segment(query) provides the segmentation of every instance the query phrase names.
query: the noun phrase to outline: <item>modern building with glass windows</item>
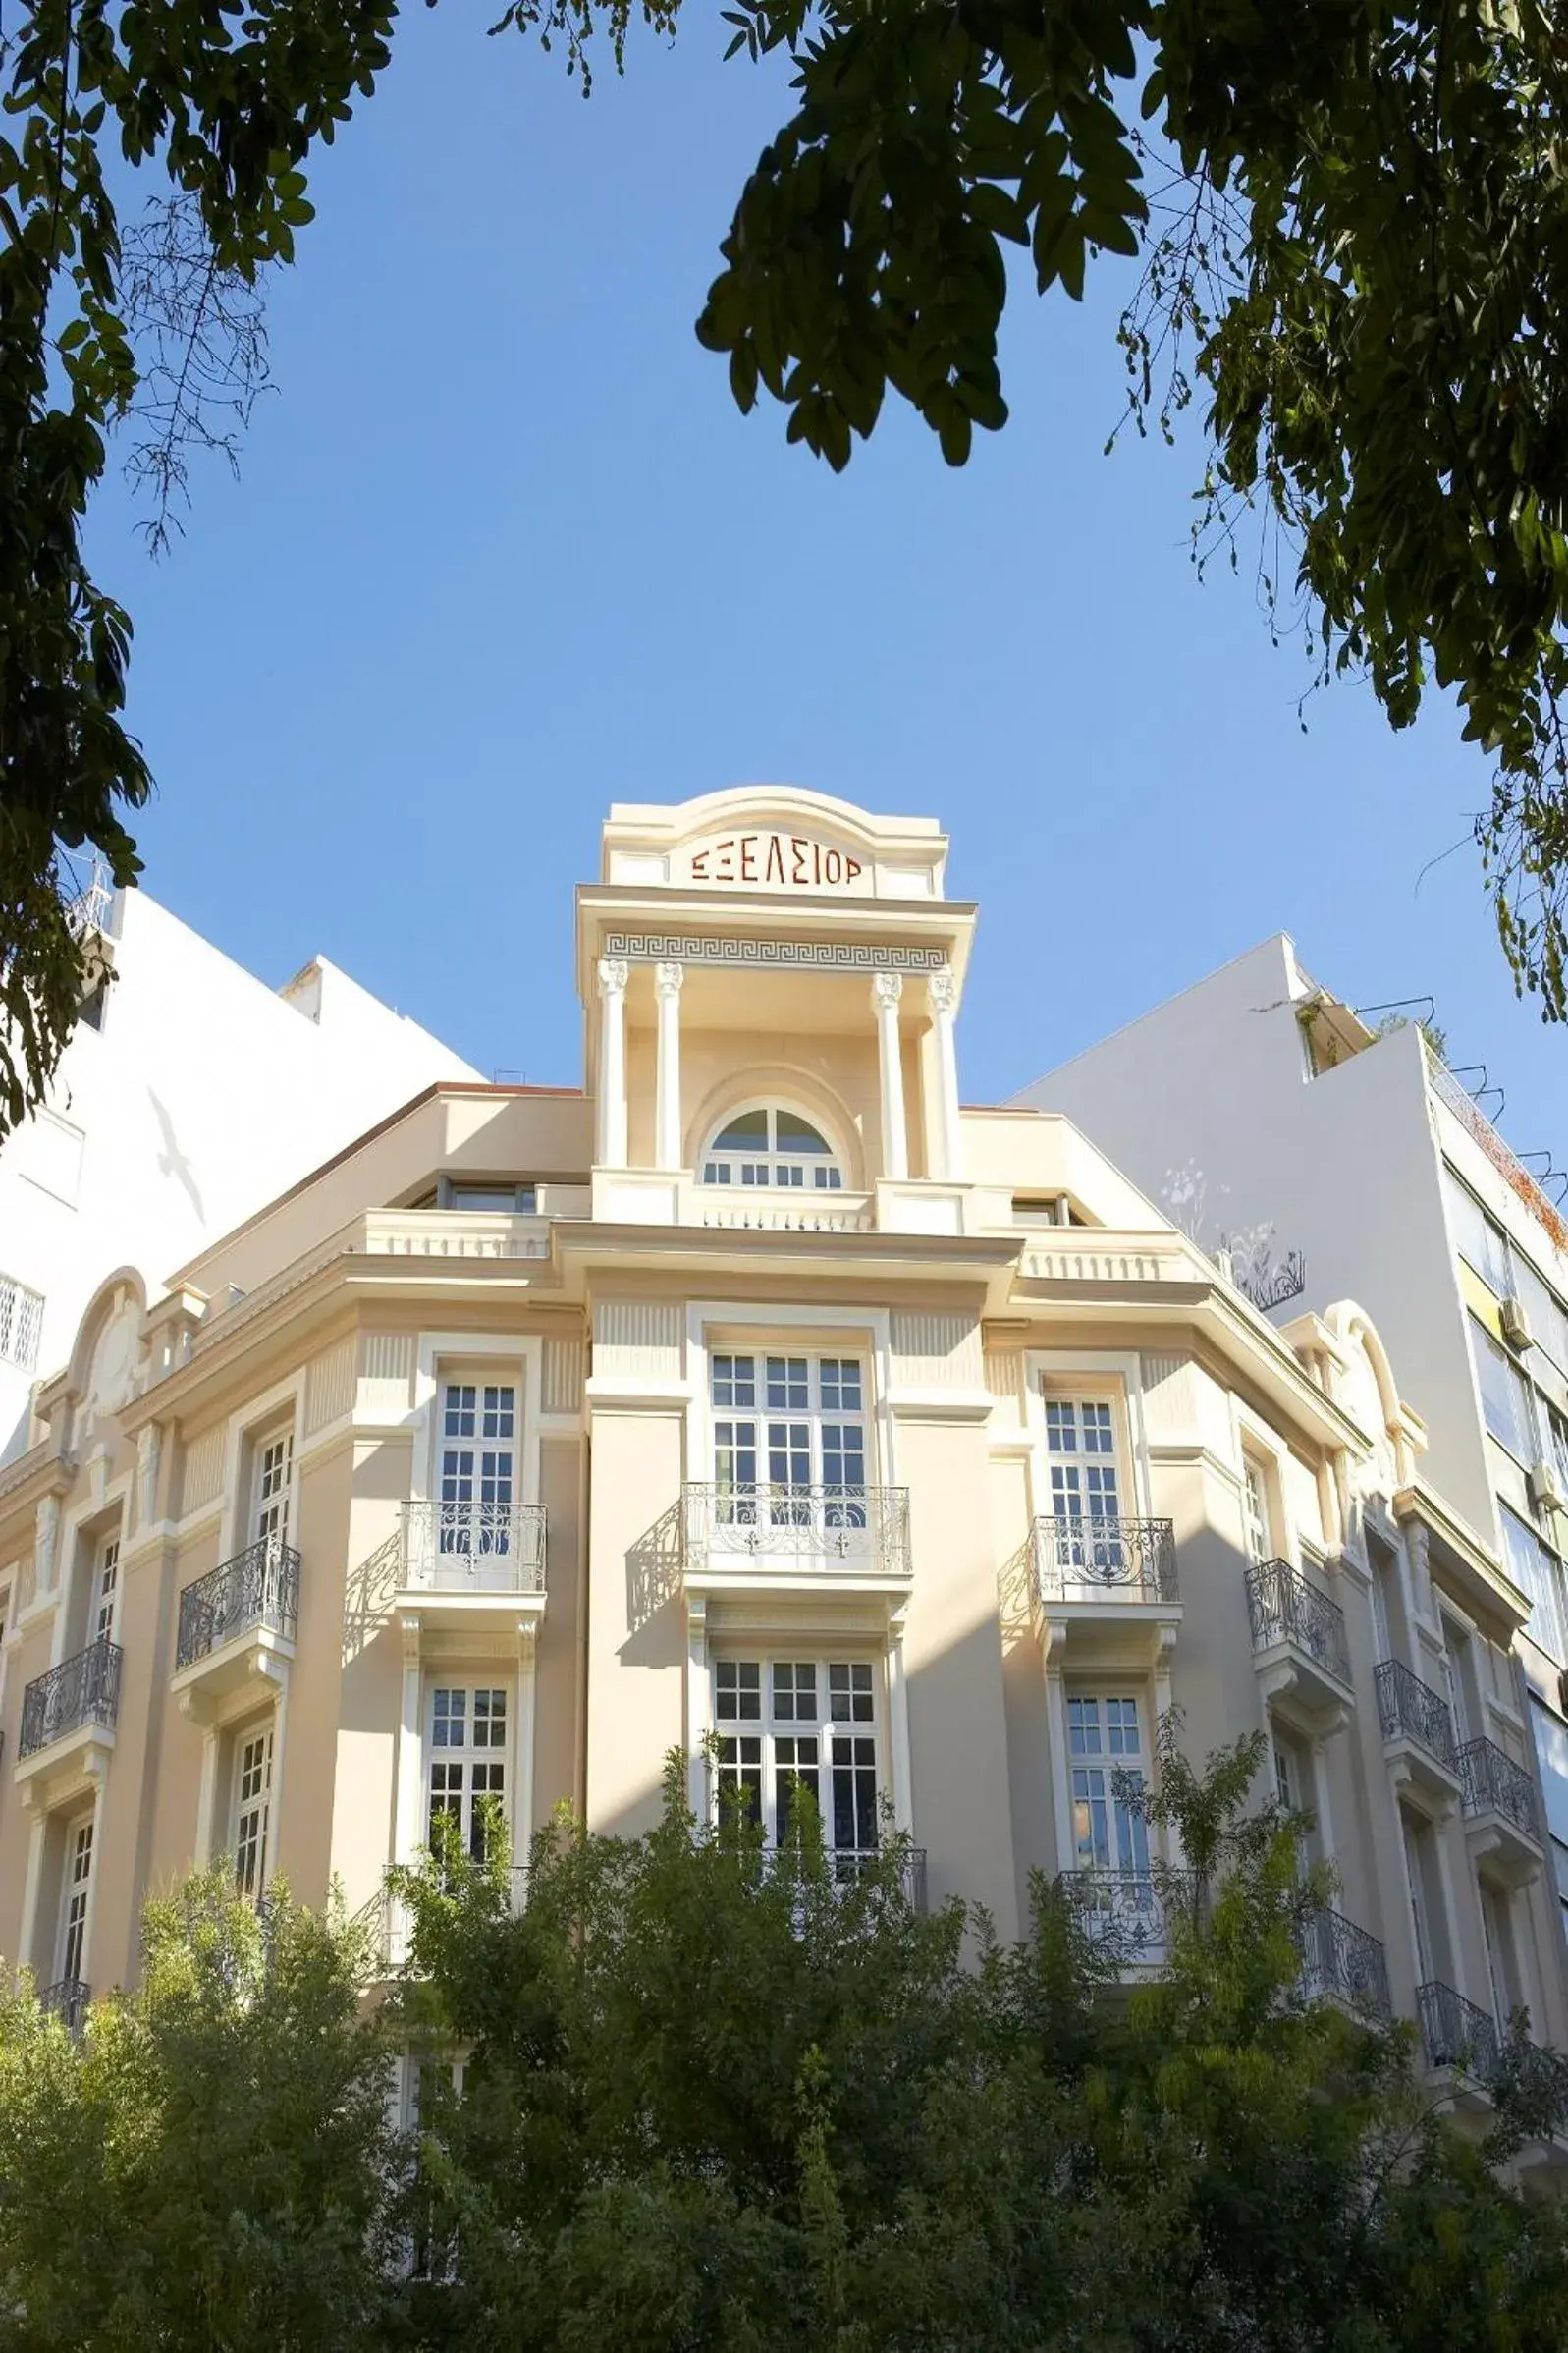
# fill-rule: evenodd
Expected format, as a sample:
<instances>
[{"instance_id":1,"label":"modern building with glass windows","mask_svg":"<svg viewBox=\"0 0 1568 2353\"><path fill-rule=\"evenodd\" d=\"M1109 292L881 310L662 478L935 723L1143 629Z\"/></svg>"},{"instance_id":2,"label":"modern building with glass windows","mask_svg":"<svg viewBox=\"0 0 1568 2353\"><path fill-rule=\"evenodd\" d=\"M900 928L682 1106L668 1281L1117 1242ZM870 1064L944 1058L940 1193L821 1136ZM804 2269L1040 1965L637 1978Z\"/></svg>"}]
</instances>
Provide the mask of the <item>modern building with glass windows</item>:
<instances>
[{"instance_id":1,"label":"modern building with glass windows","mask_svg":"<svg viewBox=\"0 0 1568 2353\"><path fill-rule=\"evenodd\" d=\"M474 1846L499 1806L517 1856L562 1800L610 1833L647 1827L673 1751L705 1819L728 1784L776 1844L806 1788L836 1876L901 1833L913 1899L984 1902L1004 1939L1021 1926L1033 1872L1063 1876L1088 1920L1129 1930L1140 1967L1163 1952L1161 1864L1181 1868L1128 1797L1173 1706L1194 1755L1252 1730L1267 1735L1260 1785L1307 1808L1338 1888L1302 1949L1308 1984L1419 2020L1438 2089L1483 2110L1499 2022L1522 2005L1541 2046L1568 2040L1560 1942L1515 1645L1529 1606L1487 1532L1473 1533L1428 1427L1421 1349L1400 1364L1350 1293L1276 1328L1219 1263L1059 1113L960 1106L955 1038L976 909L947 897L940 829L782 788L610 812L600 879L577 894L577 974L586 1024L583 1090L440 1084L180 1269L110 1272L38 1401L32 1448L0 1475L0 1945L67 2009L136 1971L138 1905L191 1863L223 1861L248 1895L281 1871L302 1896L376 1907L390 1963L403 1932L382 1886L445 1822Z\"/></svg>"},{"instance_id":2,"label":"modern building with glass windows","mask_svg":"<svg viewBox=\"0 0 1568 2353\"><path fill-rule=\"evenodd\" d=\"M1520 1601L1516 1646L1543 1783L1554 1879L1568 1916L1568 1222L1414 1022L1380 1033L1307 975L1283 935L1269 941L1029 1087L1018 1100L1078 1120L1202 1247L1225 1254L1235 1278L1277 1322L1347 1293L1363 1302L1418 1396L1430 1439L1427 1474L1449 1507L1496 1554ZM1475 1677L1475 1631L1460 1596L1448 1597L1405 1664L1441 1693L1459 1735L1496 1737L1499 1725Z\"/></svg>"}]
</instances>

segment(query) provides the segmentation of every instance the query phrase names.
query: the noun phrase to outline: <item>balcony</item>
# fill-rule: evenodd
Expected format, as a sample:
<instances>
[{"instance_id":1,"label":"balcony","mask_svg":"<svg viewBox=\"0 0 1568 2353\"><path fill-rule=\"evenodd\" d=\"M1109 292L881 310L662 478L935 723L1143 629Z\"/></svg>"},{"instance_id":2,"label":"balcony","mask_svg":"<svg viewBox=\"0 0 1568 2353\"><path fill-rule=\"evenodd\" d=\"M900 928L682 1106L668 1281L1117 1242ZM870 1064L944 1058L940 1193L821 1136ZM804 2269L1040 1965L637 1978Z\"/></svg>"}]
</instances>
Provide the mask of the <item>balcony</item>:
<instances>
[{"instance_id":1,"label":"balcony","mask_svg":"<svg viewBox=\"0 0 1568 2353\"><path fill-rule=\"evenodd\" d=\"M46 2014L58 2016L71 2034L79 2034L83 2026L91 1996L91 1986L79 1979L61 1979L41 1992L38 1997L40 2009Z\"/></svg>"},{"instance_id":2,"label":"balcony","mask_svg":"<svg viewBox=\"0 0 1568 2353\"><path fill-rule=\"evenodd\" d=\"M1416 1997L1423 2050L1429 2067L1464 2080L1469 2096L1465 2105L1475 2105L1475 2089L1487 2087L1498 2072L1502 2049L1493 2017L1441 1981L1430 1981L1417 1988Z\"/></svg>"},{"instance_id":3,"label":"balcony","mask_svg":"<svg viewBox=\"0 0 1568 2353\"><path fill-rule=\"evenodd\" d=\"M1542 1854L1535 1784L1529 1772L1487 1737L1467 1742L1458 1752L1466 1832L1473 1853L1511 1885L1521 1885L1542 1867Z\"/></svg>"},{"instance_id":4,"label":"balcony","mask_svg":"<svg viewBox=\"0 0 1568 2353\"><path fill-rule=\"evenodd\" d=\"M1558 2143L1555 2153L1538 2152L1534 2162L1562 2163L1562 2140L1568 2133L1568 2065L1559 2054L1514 2034L1502 2033L1491 2015L1438 1980L1418 1986L1416 1997L1424 2053L1429 2067L1449 2077L1449 2089L1457 2107L1474 2109L1489 2107L1492 2093L1511 2082L1544 2112L1546 2130Z\"/></svg>"},{"instance_id":5,"label":"balcony","mask_svg":"<svg viewBox=\"0 0 1568 2353\"><path fill-rule=\"evenodd\" d=\"M298 1607L300 1555L276 1536L267 1536L183 1589L180 1598L173 1686L190 1715L201 1720L212 1706L256 1678L277 1679L282 1664L293 1658Z\"/></svg>"},{"instance_id":6,"label":"balcony","mask_svg":"<svg viewBox=\"0 0 1568 2353\"><path fill-rule=\"evenodd\" d=\"M397 1608L418 1615L425 1625L471 1630L515 1628L521 1620L541 1618L544 1610L547 1531L547 1507L537 1503L481 1503L431 1500L410 1502L403 1505L399 1544Z\"/></svg>"},{"instance_id":7,"label":"balcony","mask_svg":"<svg viewBox=\"0 0 1568 2353\"><path fill-rule=\"evenodd\" d=\"M1047 1656L1058 1642L1070 1643L1076 1665L1149 1663L1171 1642L1181 1615L1172 1522L1167 1519L1046 1516L1035 1519L1024 1550L1038 1627Z\"/></svg>"},{"instance_id":8,"label":"balcony","mask_svg":"<svg viewBox=\"0 0 1568 2353\"><path fill-rule=\"evenodd\" d=\"M1353 1701L1348 1641L1343 1612L1283 1560L1273 1560L1247 1570L1246 1586L1255 1663L1266 1699L1310 1738L1319 1738L1342 1724Z\"/></svg>"},{"instance_id":9,"label":"balcony","mask_svg":"<svg viewBox=\"0 0 1568 2353\"><path fill-rule=\"evenodd\" d=\"M1462 1784L1450 1711L1446 1702L1400 1661L1386 1660L1377 1666L1375 1679L1384 1749L1396 1779L1432 1816L1445 1816L1459 1800Z\"/></svg>"},{"instance_id":10,"label":"balcony","mask_svg":"<svg viewBox=\"0 0 1568 2353\"><path fill-rule=\"evenodd\" d=\"M123 1654L119 1646L104 1636L25 1686L16 1777L22 1781L63 1768L91 1774L100 1771L113 1747L120 1694Z\"/></svg>"},{"instance_id":11,"label":"balcony","mask_svg":"<svg viewBox=\"0 0 1568 2353\"><path fill-rule=\"evenodd\" d=\"M911 1580L908 1490L826 1484L732 1486L689 1483L681 1491L680 1541L687 1595L810 1593L878 1598L885 1606L897 1606L907 1595Z\"/></svg>"},{"instance_id":12,"label":"balcony","mask_svg":"<svg viewBox=\"0 0 1568 2353\"><path fill-rule=\"evenodd\" d=\"M1171 1918L1182 1908L1190 1909L1196 1898L1196 1876L1168 1868L1139 1872L1092 1868L1058 1872L1054 1885L1071 1906L1087 1938L1100 1944L1125 1969L1162 1966L1167 1953Z\"/></svg>"},{"instance_id":13,"label":"balcony","mask_svg":"<svg viewBox=\"0 0 1568 2353\"><path fill-rule=\"evenodd\" d=\"M889 1861L889 1850L829 1848L825 1855L829 1887L838 1891L860 1884ZM926 1849L919 1847L900 1847L894 1857L898 1865L898 1876L904 1900L913 1912L924 1914L928 1908ZM762 1870L767 1875L778 1873L786 1861L791 1869L798 1867L798 1859L774 1848L764 1848L759 1858Z\"/></svg>"},{"instance_id":14,"label":"balcony","mask_svg":"<svg viewBox=\"0 0 1568 2353\"><path fill-rule=\"evenodd\" d=\"M1392 2014L1385 1951L1379 1941L1330 1907L1319 1906L1307 1913L1298 1930L1302 1959L1300 1990L1304 1999L1331 1999L1355 2010L1385 2018Z\"/></svg>"}]
</instances>

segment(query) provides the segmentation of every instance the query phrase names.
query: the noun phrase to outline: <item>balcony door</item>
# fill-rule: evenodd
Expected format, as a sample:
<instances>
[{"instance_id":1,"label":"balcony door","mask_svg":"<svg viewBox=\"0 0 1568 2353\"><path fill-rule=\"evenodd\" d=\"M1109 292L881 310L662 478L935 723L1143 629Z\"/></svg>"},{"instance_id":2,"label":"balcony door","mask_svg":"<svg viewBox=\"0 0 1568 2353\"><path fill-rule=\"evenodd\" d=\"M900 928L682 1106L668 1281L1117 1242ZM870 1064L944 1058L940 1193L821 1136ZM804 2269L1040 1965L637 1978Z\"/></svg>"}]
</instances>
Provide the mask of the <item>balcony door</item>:
<instances>
[{"instance_id":1,"label":"balcony door","mask_svg":"<svg viewBox=\"0 0 1568 2353\"><path fill-rule=\"evenodd\" d=\"M81 1982L83 1976L94 1847L94 1817L89 1815L68 1826L65 1834L65 1851L56 1966L58 1981Z\"/></svg>"},{"instance_id":2,"label":"balcony door","mask_svg":"<svg viewBox=\"0 0 1568 2353\"><path fill-rule=\"evenodd\" d=\"M770 1848L787 1842L791 1807L798 1793L807 1792L817 1807L825 1843L844 1860L876 1852L880 1841L882 1789L878 1672L870 1662L813 1659L731 1660L717 1661L714 1669L718 1788L734 1792L743 1813L760 1826Z\"/></svg>"},{"instance_id":3,"label":"balcony door","mask_svg":"<svg viewBox=\"0 0 1568 2353\"><path fill-rule=\"evenodd\" d=\"M429 1694L429 1749L426 1836L433 1852L437 1849L443 1822L450 1825L466 1853L480 1861L487 1851L487 1825L493 1810L507 1820L508 1794L507 1756L509 1717L508 1688L491 1684L440 1683Z\"/></svg>"},{"instance_id":4,"label":"balcony door","mask_svg":"<svg viewBox=\"0 0 1568 2353\"><path fill-rule=\"evenodd\" d=\"M1057 1568L1073 1580L1089 1584L1120 1582L1139 1566L1136 1547L1129 1548L1123 1519L1116 1407L1109 1398L1048 1393L1045 1396L1046 1455L1051 1528Z\"/></svg>"},{"instance_id":5,"label":"balcony door","mask_svg":"<svg viewBox=\"0 0 1568 2353\"><path fill-rule=\"evenodd\" d=\"M477 1560L511 1556L515 1546L517 1391L512 1383L448 1380L442 1391L442 1437L439 1471L438 1550L443 1554Z\"/></svg>"},{"instance_id":6,"label":"balcony door","mask_svg":"<svg viewBox=\"0 0 1568 2353\"><path fill-rule=\"evenodd\" d=\"M253 1457L254 1473L253 1522L255 1541L267 1547L269 1554L279 1551L289 1542L293 1435L289 1429L256 1441Z\"/></svg>"},{"instance_id":7,"label":"balcony door","mask_svg":"<svg viewBox=\"0 0 1568 2353\"><path fill-rule=\"evenodd\" d=\"M1139 1701L1136 1697L1103 1694L1070 1696L1067 1704L1075 1866L1081 1871L1111 1875L1127 1887L1135 1903L1153 1898L1147 1824L1125 1791L1144 1786L1146 1762Z\"/></svg>"},{"instance_id":8,"label":"balcony door","mask_svg":"<svg viewBox=\"0 0 1568 2353\"><path fill-rule=\"evenodd\" d=\"M271 1721L257 1729L236 1735L234 1807L231 1845L234 1857L237 1892L253 1902L264 1892L268 1863L268 1837L273 1776L275 1727Z\"/></svg>"},{"instance_id":9,"label":"balcony door","mask_svg":"<svg viewBox=\"0 0 1568 2353\"><path fill-rule=\"evenodd\" d=\"M730 1527L803 1531L803 1550L836 1550L835 1536L867 1527L865 1382L862 1364L849 1356L718 1353L710 1361L710 1398L713 1414L713 1468L719 1523Z\"/></svg>"},{"instance_id":10,"label":"balcony door","mask_svg":"<svg viewBox=\"0 0 1568 2353\"><path fill-rule=\"evenodd\" d=\"M115 1638L119 1588L120 1537L116 1534L102 1540L98 1546L94 1562L89 1624L89 1642Z\"/></svg>"}]
</instances>

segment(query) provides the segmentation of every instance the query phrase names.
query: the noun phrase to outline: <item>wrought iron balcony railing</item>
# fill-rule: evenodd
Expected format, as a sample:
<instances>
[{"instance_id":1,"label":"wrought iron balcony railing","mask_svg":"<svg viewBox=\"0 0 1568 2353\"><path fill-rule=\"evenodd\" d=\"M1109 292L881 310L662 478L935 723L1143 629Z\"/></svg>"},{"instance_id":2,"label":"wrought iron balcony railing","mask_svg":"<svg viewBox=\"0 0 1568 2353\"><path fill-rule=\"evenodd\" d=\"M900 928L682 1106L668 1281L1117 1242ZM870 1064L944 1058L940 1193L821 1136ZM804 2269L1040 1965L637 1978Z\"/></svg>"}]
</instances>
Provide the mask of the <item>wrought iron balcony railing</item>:
<instances>
[{"instance_id":1,"label":"wrought iron balcony railing","mask_svg":"<svg viewBox=\"0 0 1568 2353\"><path fill-rule=\"evenodd\" d=\"M1302 1961L1301 1991L1307 1998L1333 1997L1384 2017L1391 2016L1391 1999L1384 1947L1376 1938L1328 1906L1318 1907L1306 1914L1298 1931Z\"/></svg>"},{"instance_id":2,"label":"wrought iron balcony railing","mask_svg":"<svg viewBox=\"0 0 1568 2353\"><path fill-rule=\"evenodd\" d=\"M1462 2070L1487 2083L1498 2071L1502 2046L1493 2017L1441 1981L1430 1981L1418 1987L1416 1997L1424 2051L1430 2066Z\"/></svg>"},{"instance_id":3,"label":"wrought iron balcony railing","mask_svg":"<svg viewBox=\"0 0 1568 2353\"><path fill-rule=\"evenodd\" d=\"M1040 1602L1061 1601L1176 1602L1178 1594L1173 1527L1169 1519L1048 1516L1035 1519L1031 1538L1035 1591Z\"/></svg>"},{"instance_id":4,"label":"wrought iron balcony railing","mask_svg":"<svg viewBox=\"0 0 1568 2353\"><path fill-rule=\"evenodd\" d=\"M1283 1641L1294 1643L1329 1674L1348 1686L1351 1672L1345 1618L1340 1608L1311 1586L1299 1572L1278 1559L1249 1568L1246 1583L1254 1650L1264 1650Z\"/></svg>"},{"instance_id":5,"label":"wrought iron balcony railing","mask_svg":"<svg viewBox=\"0 0 1568 2353\"><path fill-rule=\"evenodd\" d=\"M840 1888L861 1884L890 1859L887 1852L873 1848L856 1849L829 1848L825 1855L829 1885ZM897 1851L898 1873L906 1902L913 1911L923 1914L927 1907L927 1853L923 1847L908 1847ZM762 1851L763 1868L770 1873L779 1869L782 1860L780 1850L768 1847Z\"/></svg>"},{"instance_id":6,"label":"wrought iron balcony railing","mask_svg":"<svg viewBox=\"0 0 1568 2353\"><path fill-rule=\"evenodd\" d=\"M123 1655L119 1646L104 1636L24 1687L18 1758L26 1758L82 1727L112 1728L117 1719Z\"/></svg>"},{"instance_id":7,"label":"wrought iron balcony railing","mask_svg":"<svg viewBox=\"0 0 1568 2353\"><path fill-rule=\"evenodd\" d=\"M1400 1661L1386 1660L1377 1665L1375 1678L1383 1738L1407 1737L1454 1775L1459 1771L1450 1710L1446 1702Z\"/></svg>"},{"instance_id":8,"label":"wrought iron balcony railing","mask_svg":"<svg viewBox=\"0 0 1568 2353\"><path fill-rule=\"evenodd\" d=\"M761 1483L749 1487L689 1483L682 1488L683 1540L686 1567L821 1568L906 1578L910 1575L908 1490L829 1484L793 1485Z\"/></svg>"},{"instance_id":9,"label":"wrought iron balcony railing","mask_svg":"<svg viewBox=\"0 0 1568 2353\"><path fill-rule=\"evenodd\" d=\"M45 2013L59 2016L70 2032L79 2034L84 2021L91 1995L91 1987L81 1979L70 1978L56 1981L38 1996L40 2007Z\"/></svg>"},{"instance_id":10,"label":"wrought iron balcony railing","mask_svg":"<svg viewBox=\"0 0 1568 2353\"><path fill-rule=\"evenodd\" d=\"M547 1516L543 1504L432 1501L409 1502L403 1506L401 1578L405 1589L459 1594L536 1594L544 1591Z\"/></svg>"},{"instance_id":11,"label":"wrought iron balcony railing","mask_svg":"<svg viewBox=\"0 0 1568 2353\"><path fill-rule=\"evenodd\" d=\"M1467 1815L1494 1809L1531 1840L1540 1837L1535 1786L1530 1774L1487 1737L1470 1741L1457 1752L1463 1786L1463 1807Z\"/></svg>"},{"instance_id":12,"label":"wrought iron balcony railing","mask_svg":"<svg viewBox=\"0 0 1568 2353\"><path fill-rule=\"evenodd\" d=\"M1513 2033L1504 2033L1491 2015L1437 1980L1417 1988L1417 2000L1424 2052L1430 2066L1462 2072L1494 2090L1510 2079L1552 2110L1551 2129L1560 2134L1568 2130L1568 2064L1561 2055Z\"/></svg>"},{"instance_id":13,"label":"wrought iron balcony railing","mask_svg":"<svg viewBox=\"0 0 1568 2353\"><path fill-rule=\"evenodd\" d=\"M1162 1956L1167 1943L1171 1914L1191 1907L1196 1899L1197 1881L1194 1874L1166 1868L1138 1872L1092 1868L1058 1872L1055 1887L1067 1897L1088 1936L1114 1942L1117 1951L1131 1961Z\"/></svg>"},{"instance_id":14,"label":"wrought iron balcony railing","mask_svg":"<svg viewBox=\"0 0 1568 2353\"><path fill-rule=\"evenodd\" d=\"M187 1668L252 1628L265 1627L291 1640L296 1632L299 1590L300 1555L276 1536L265 1537L183 1589L180 1597L176 1656L176 1671Z\"/></svg>"}]
</instances>

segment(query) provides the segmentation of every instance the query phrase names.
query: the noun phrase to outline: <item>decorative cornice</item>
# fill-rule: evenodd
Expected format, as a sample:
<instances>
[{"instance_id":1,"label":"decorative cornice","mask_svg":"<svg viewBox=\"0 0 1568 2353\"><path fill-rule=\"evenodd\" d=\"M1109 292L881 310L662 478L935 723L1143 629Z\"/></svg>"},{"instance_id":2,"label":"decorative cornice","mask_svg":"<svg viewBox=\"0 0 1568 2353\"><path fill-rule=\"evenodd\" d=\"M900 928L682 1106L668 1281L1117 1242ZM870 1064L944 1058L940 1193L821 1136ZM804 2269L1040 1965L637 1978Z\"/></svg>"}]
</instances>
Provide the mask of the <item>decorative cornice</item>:
<instances>
[{"instance_id":1,"label":"decorative cornice","mask_svg":"<svg viewBox=\"0 0 1568 2353\"><path fill-rule=\"evenodd\" d=\"M771 937L606 932L601 943L607 958L641 963L656 962L857 972L939 973L949 968L946 947L849 941L793 940Z\"/></svg>"}]
</instances>

